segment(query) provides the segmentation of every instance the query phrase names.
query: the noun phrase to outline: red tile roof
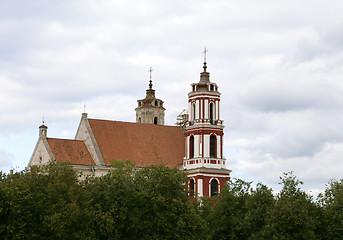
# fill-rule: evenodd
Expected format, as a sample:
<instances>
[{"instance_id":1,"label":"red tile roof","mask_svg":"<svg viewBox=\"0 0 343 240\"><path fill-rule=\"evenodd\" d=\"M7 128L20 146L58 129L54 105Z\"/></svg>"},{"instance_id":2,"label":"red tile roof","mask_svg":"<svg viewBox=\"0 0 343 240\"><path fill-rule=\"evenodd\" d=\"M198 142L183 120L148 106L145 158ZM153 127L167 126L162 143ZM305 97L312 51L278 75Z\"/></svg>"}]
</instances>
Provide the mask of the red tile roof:
<instances>
[{"instance_id":1,"label":"red tile roof","mask_svg":"<svg viewBox=\"0 0 343 240\"><path fill-rule=\"evenodd\" d=\"M110 165L112 160L123 160L130 159L139 167L153 165L164 164L172 168L181 165L183 160L185 148L183 131L177 126L165 126L149 124L124 122L103 120L89 119L89 122L97 143L100 149L104 161L106 165Z\"/></svg>"},{"instance_id":2,"label":"red tile roof","mask_svg":"<svg viewBox=\"0 0 343 240\"><path fill-rule=\"evenodd\" d=\"M48 143L55 158L57 162L68 162L72 164L81 165L95 165L95 164L83 141L79 140L58 139L54 138L47 138Z\"/></svg>"}]
</instances>

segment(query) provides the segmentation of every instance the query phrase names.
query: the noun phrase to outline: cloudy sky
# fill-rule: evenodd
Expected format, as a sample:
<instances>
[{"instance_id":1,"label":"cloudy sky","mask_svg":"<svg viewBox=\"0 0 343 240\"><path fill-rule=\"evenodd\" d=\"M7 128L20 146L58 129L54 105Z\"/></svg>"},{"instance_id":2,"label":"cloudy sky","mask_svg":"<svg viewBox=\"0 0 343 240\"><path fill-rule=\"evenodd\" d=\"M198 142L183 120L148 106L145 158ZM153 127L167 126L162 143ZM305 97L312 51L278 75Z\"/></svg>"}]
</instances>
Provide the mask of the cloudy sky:
<instances>
[{"instance_id":1,"label":"cloudy sky","mask_svg":"<svg viewBox=\"0 0 343 240\"><path fill-rule=\"evenodd\" d=\"M208 48L208 68L212 81L217 83L222 94L221 116L225 124L225 155L233 177L256 182L260 181L277 190L280 175L284 172L293 171L305 184L303 188L317 192L325 188L325 184L332 178L341 179L343 170L343 0L215 0L211 1L195 0L156 1L152 0L68 0L52 1L40 0L24 1L16 0L10 1L0 0L0 169L4 171L11 169L21 170L26 167L38 138L38 127L44 118L50 137L74 138L85 104L90 118L117 120L135 122L136 100L144 97L149 78L149 66L153 68L153 81L157 97L164 100L166 109L166 123L171 126L175 123L177 114L187 107L187 94L190 90L190 83L198 82L202 67L204 46Z\"/></svg>"}]
</instances>

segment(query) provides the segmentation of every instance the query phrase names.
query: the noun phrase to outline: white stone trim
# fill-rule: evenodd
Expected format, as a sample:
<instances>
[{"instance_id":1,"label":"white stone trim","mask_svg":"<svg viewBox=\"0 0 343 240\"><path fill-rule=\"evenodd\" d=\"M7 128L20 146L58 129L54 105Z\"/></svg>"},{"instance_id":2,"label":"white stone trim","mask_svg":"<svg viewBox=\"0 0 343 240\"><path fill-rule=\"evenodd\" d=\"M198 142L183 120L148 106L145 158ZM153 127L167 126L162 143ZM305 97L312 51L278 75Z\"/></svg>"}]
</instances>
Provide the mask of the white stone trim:
<instances>
[{"instance_id":1,"label":"white stone trim","mask_svg":"<svg viewBox=\"0 0 343 240\"><path fill-rule=\"evenodd\" d=\"M198 193L198 197L202 197L203 195L203 179L198 179L197 184Z\"/></svg>"},{"instance_id":2,"label":"white stone trim","mask_svg":"<svg viewBox=\"0 0 343 240\"><path fill-rule=\"evenodd\" d=\"M228 174L224 175L214 174L209 174L198 172L200 173L195 173L187 175L189 177L203 176L208 177L212 177L221 178L230 177L230 175Z\"/></svg>"},{"instance_id":3,"label":"white stone trim","mask_svg":"<svg viewBox=\"0 0 343 240\"><path fill-rule=\"evenodd\" d=\"M217 185L218 193L217 194L221 193L220 192L220 182L216 177L212 177L209 181L209 196L211 196L211 190L212 192L211 185L212 180L216 180L217 181Z\"/></svg>"}]
</instances>

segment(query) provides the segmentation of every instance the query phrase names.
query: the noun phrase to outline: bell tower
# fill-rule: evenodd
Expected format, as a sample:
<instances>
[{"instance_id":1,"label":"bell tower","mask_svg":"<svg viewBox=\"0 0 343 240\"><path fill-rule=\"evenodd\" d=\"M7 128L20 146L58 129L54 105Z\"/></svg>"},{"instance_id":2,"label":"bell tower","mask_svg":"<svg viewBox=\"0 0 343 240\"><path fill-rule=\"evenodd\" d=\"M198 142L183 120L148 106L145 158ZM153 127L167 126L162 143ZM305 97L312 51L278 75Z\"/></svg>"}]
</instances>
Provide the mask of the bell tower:
<instances>
[{"instance_id":1,"label":"bell tower","mask_svg":"<svg viewBox=\"0 0 343 240\"><path fill-rule=\"evenodd\" d=\"M223 131L224 127L223 122L220 118L220 95L217 84L210 82L210 75L207 71L206 52L205 48L205 57L203 65L203 71L200 75L200 82L191 84L191 91L188 95L189 113L189 118L185 128L185 153L186 155L183 161L183 168L187 170L190 181L190 188L196 193L198 197L205 196L215 196L220 192L225 182L230 179L231 170L226 169L226 160L223 154Z\"/></svg>"},{"instance_id":2,"label":"bell tower","mask_svg":"<svg viewBox=\"0 0 343 240\"><path fill-rule=\"evenodd\" d=\"M151 124L164 125L165 108L163 106L163 101L155 97L155 90L151 88L153 87L152 80L152 71L151 66L149 71L150 73L149 89L146 90L146 97L143 99L137 101L139 106L135 109L136 113L136 122L139 123L147 123Z\"/></svg>"}]
</instances>

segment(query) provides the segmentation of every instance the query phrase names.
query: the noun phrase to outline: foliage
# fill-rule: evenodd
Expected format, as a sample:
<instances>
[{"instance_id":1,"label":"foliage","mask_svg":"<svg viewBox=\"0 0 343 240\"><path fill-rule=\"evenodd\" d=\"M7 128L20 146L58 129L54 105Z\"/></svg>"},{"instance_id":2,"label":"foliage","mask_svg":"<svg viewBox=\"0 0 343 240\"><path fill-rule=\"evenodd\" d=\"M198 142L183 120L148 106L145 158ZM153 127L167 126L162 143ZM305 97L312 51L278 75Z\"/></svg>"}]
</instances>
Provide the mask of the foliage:
<instances>
[{"instance_id":1,"label":"foliage","mask_svg":"<svg viewBox=\"0 0 343 240\"><path fill-rule=\"evenodd\" d=\"M316 228L318 227L317 206L311 199L313 198L300 189L300 187L303 183L294 176L292 172L283 174L285 175L280 178L282 182L283 186L282 190L276 195L276 202L274 207L267 217L267 222L261 234L261 236L271 239L317 239L316 234Z\"/></svg>"},{"instance_id":2,"label":"foliage","mask_svg":"<svg viewBox=\"0 0 343 240\"><path fill-rule=\"evenodd\" d=\"M101 177L84 176L82 181L69 164L51 164L43 168L32 168L28 171L11 174L0 173L0 239L252 239L339 239L343 234L343 180L337 181L332 180L323 194L320 194L317 202L301 189L302 182L295 177L292 172L286 173L281 178L282 190L274 196L271 189L259 182L254 189L252 183L237 179L228 182L217 197L203 198L197 201L191 198L191 194L186 188L187 178L183 172L163 166L151 166L138 169L129 161L114 161L112 166L114 170Z\"/></svg>"},{"instance_id":3,"label":"foliage","mask_svg":"<svg viewBox=\"0 0 343 240\"><path fill-rule=\"evenodd\" d=\"M52 164L42 169L36 168L14 174L1 174L0 185L0 235L2 239L200 239L205 228L204 223L197 211L196 206L189 201L188 193L185 188L186 177L182 172L162 166L152 166L140 169L136 169L132 163L118 161L112 166L116 169L101 177L88 177L80 183L76 172L72 170L71 166L63 164Z\"/></svg>"},{"instance_id":4,"label":"foliage","mask_svg":"<svg viewBox=\"0 0 343 240\"><path fill-rule=\"evenodd\" d=\"M95 178L91 180L87 190L91 193L92 204L99 207L102 212L109 214L110 218L109 224L102 224L108 230L96 233L101 239L109 234L112 238L128 239L198 239L203 227L201 225L202 221L189 200L185 187L186 177L183 173L175 169L171 169L164 166L152 166L143 168L138 170L129 162L115 162L115 170L100 178Z\"/></svg>"},{"instance_id":5,"label":"foliage","mask_svg":"<svg viewBox=\"0 0 343 240\"><path fill-rule=\"evenodd\" d=\"M331 180L326 189L324 193L319 195L319 201L323 207L324 215L324 219L326 228L326 232L325 239L340 239L343 235L343 178L339 181Z\"/></svg>"},{"instance_id":6,"label":"foliage","mask_svg":"<svg viewBox=\"0 0 343 240\"><path fill-rule=\"evenodd\" d=\"M35 167L28 171L7 175L2 175L0 186L0 235L5 239L67 239L75 235L82 236L86 221L86 215L81 210L84 195L82 190L82 186L78 183L76 174L68 165L62 164L58 165L52 164L41 169Z\"/></svg>"},{"instance_id":7,"label":"foliage","mask_svg":"<svg viewBox=\"0 0 343 240\"><path fill-rule=\"evenodd\" d=\"M210 229L211 239L254 239L253 237L262 227L265 221L264 217L271 206L273 206L274 200L271 190L261 183L257 184L255 191L251 186L251 182L246 182L240 179L236 179L235 181L229 182L223 191L216 200L213 210L207 217L207 221ZM202 208L208 211L208 203L213 204L214 203L206 199Z\"/></svg>"}]
</instances>

